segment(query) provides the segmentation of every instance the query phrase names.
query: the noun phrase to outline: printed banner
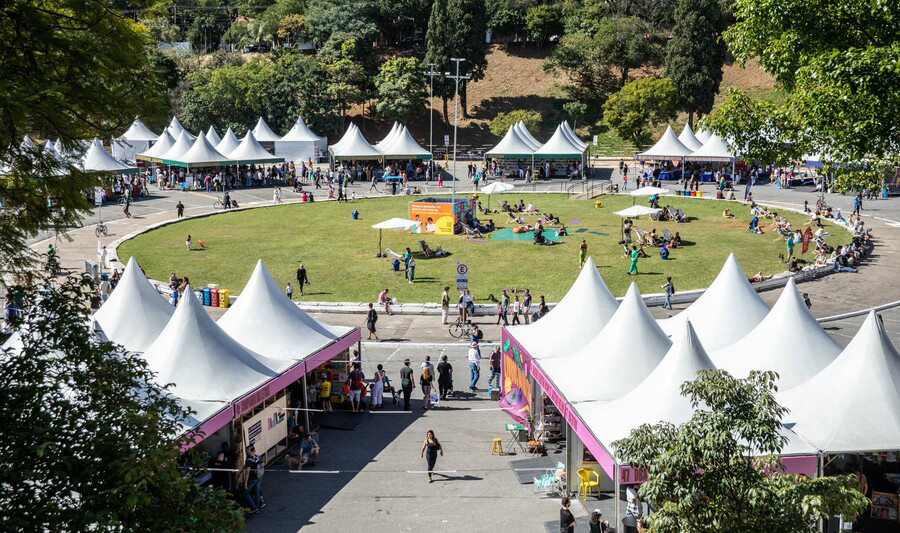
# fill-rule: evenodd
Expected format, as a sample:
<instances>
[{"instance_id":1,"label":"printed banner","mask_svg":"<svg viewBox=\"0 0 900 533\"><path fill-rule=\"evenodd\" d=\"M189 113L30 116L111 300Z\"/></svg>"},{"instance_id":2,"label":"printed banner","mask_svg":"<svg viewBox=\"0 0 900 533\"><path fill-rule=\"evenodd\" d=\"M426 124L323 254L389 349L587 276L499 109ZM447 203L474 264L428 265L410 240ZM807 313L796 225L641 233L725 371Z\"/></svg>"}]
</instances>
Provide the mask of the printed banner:
<instances>
[{"instance_id":1,"label":"printed banner","mask_svg":"<svg viewBox=\"0 0 900 533\"><path fill-rule=\"evenodd\" d=\"M531 385L529 379L529 368L531 364L531 358L527 351L510 335L504 326L501 333L501 371L502 375L500 407L518 421L526 421L531 413Z\"/></svg>"},{"instance_id":2,"label":"printed banner","mask_svg":"<svg viewBox=\"0 0 900 533\"><path fill-rule=\"evenodd\" d=\"M409 218L420 223L417 227L413 229L413 233L421 233L443 235L453 235L455 219L453 207L452 203L440 203L424 201L414 201L409 203Z\"/></svg>"}]
</instances>

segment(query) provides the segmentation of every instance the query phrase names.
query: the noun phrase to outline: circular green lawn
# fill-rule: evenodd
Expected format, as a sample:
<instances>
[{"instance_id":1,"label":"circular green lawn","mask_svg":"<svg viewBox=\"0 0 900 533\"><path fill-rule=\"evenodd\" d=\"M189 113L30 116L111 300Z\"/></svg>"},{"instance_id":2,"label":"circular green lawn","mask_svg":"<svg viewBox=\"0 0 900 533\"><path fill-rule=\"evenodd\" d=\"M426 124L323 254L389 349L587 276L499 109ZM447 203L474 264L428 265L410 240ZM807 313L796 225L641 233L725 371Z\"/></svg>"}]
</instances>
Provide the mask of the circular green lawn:
<instances>
[{"instance_id":1,"label":"circular green lawn","mask_svg":"<svg viewBox=\"0 0 900 533\"><path fill-rule=\"evenodd\" d=\"M614 212L632 205L632 197L621 195L602 198L603 206L595 209L594 200L570 200L563 194L514 194L492 195L491 203L496 206L498 200L534 202L537 209L557 215L571 233L556 246L536 246L529 240L488 240L482 243L459 236L424 236L394 231L383 231L383 247L402 253L407 246L416 252L423 237L433 250L440 246L451 254L447 257L427 259L416 253L416 283L409 285L401 272L394 272L387 258L376 258L379 232L369 226L393 217L407 218L409 197L363 199L348 203L327 202L276 206L228 213L183 221L152 230L123 243L117 251L121 261L134 256L151 278L165 280L173 272L188 277L196 288L212 282L239 294L259 259L263 260L281 287L292 280L300 261L304 263L311 281L302 300L364 302L373 301L385 287L401 302L438 302L444 285L455 289L456 261L468 264L470 288L478 301L505 288L528 287L536 297L544 294L549 302L560 300L579 273L579 245L583 237L601 275L614 295L621 296L633 280L642 293L658 293L667 276L671 276L679 291L709 286L730 252L734 252L748 277L761 270L767 276L787 269L778 257L786 247L774 230L763 235L748 234L749 209L739 203L664 196L661 203L681 208L690 219L687 223L655 222L643 216L635 221L636 229L679 232L685 246L671 251L668 262L660 260L656 249L645 249L652 257L638 261L639 276L627 276L629 263L620 244L620 218ZM807 218L799 213L782 212L797 227L806 227ZM499 228L509 228L504 214L492 215ZM188 233L192 236L195 250L187 251L184 242ZM721 216L726 207L737 216L732 221ZM360 220L352 220L351 210L359 210ZM813 261L812 249L803 258ZM836 228L829 228L831 233L842 236ZM206 248L197 251L201 239ZM532 224L536 217L526 217Z\"/></svg>"}]
</instances>

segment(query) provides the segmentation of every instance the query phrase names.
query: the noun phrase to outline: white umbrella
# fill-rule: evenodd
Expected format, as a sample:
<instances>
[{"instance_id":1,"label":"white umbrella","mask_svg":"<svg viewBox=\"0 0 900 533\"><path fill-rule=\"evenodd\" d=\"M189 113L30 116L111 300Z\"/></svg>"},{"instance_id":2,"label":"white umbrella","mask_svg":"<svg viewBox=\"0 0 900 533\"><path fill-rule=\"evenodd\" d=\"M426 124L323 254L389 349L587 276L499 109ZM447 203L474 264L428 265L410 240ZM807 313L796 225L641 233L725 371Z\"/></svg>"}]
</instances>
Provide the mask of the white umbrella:
<instances>
[{"instance_id":1,"label":"white umbrella","mask_svg":"<svg viewBox=\"0 0 900 533\"><path fill-rule=\"evenodd\" d=\"M670 192L670 190L663 188L651 186L645 186L632 191L629 194L634 197L639 196L651 196L656 195L665 194Z\"/></svg>"},{"instance_id":2,"label":"white umbrella","mask_svg":"<svg viewBox=\"0 0 900 533\"><path fill-rule=\"evenodd\" d=\"M378 253L376 257L382 257L383 255L381 251L382 237L382 230L386 229L398 231L403 230L408 230L420 224L420 222L401 218L393 218L370 226L375 229L379 229L379 238Z\"/></svg>"},{"instance_id":3,"label":"white umbrella","mask_svg":"<svg viewBox=\"0 0 900 533\"><path fill-rule=\"evenodd\" d=\"M514 189L513 185L505 182L499 181L495 181L481 188L481 192L488 194L489 196L487 204L487 208L490 209L490 195L494 193L499 193L507 191Z\"/></svg>"},{"instance_id":4,"label":"white umbrella","mask_svg":"<svg viewBox=\"0 0 900 533\"><path fill-rule=\"evenodd\" d=\"M652 208L644 206L639 205L633 206L623 210L614 213L622 217L637 217L642 215L653 214L658 212L661 210L658 208Z\"/></svg>"}]
</instances>

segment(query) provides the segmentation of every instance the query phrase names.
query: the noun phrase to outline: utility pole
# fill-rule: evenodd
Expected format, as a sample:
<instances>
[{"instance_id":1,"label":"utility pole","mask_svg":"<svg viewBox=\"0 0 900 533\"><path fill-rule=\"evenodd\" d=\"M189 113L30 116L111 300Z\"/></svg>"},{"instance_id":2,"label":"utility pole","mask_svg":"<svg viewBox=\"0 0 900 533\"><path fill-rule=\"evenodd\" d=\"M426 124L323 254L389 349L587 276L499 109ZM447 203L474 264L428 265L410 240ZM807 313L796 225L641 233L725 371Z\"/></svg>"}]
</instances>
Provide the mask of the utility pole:
<instances>
[{"instance_id":1,"label":"utility pole","mask_svg":"<svg viewBox=\"0 0 900 533\"><path fill-rule=\"evenodd\" d=\"M429 141L429 151L431 151L433 156L433 85L434 77L442 75L441 73L434 70L435 63L429 63L429 71L422 73L430 78L429 108L430 118Z\"/></svg>"},{"instance_id":2,"label":"utility pole","mask_svg":"<svg viewBox=\"0 0 900 533\"><path fill-rule=\"evenodd\" d=\"M460 80L467 80L471 79L471 73L460 75L459 71L461 62L466 60L463 58L451 58L451 61L456 62L456 72L454 76L449 72L444 73L445 78L453 79L455 83L454 110L454 123L453 146L453 167L452 184L451 203L455 212L455 196L457 169L457 139L458 117L458 108L459 84Z\"/></svg>"}]
</instances>

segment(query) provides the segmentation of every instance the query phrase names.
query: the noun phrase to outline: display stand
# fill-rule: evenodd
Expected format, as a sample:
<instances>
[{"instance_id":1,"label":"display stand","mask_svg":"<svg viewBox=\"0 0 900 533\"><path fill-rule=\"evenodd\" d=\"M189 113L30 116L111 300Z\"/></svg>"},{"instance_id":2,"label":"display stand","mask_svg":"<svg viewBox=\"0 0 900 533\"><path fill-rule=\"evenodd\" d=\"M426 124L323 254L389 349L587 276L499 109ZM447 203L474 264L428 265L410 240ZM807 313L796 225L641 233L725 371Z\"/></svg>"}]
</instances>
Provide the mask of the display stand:
<instances>
[{"instance_id":1,"label":"display stand","mask_svg":"<svg viewBox=\"0 0 900 533\"><path fill-rule=\"evenodd\" d=\"M893 521L895 522L900 521L900 495L892 493L873 491L872 493L871 514L872 518Z\"/></svg>"}]
</instances>

